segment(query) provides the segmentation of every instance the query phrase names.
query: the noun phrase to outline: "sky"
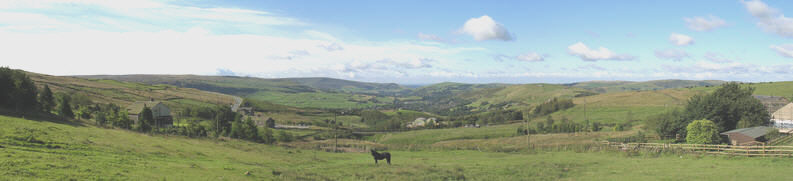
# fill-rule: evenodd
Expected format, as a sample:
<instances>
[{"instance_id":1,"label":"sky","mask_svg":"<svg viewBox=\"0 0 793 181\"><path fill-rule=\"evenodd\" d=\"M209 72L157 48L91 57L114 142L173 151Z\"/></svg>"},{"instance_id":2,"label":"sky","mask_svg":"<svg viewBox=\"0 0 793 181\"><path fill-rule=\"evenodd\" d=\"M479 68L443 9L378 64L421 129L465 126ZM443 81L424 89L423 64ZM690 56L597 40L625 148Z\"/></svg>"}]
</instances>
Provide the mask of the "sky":
<instances>
[{"instance_id":1,"label":"sky","mask_svg":"<svg viewBox=\"0 0 793 181\"><path fill-rule=\"evenodd\" d=\"M271 78L302 77L328 77L359 81L410 84L426 84L444 82L487 83L565 83L599 80L643 81L665 79L720 80L756 82L793 80L793 16L793 1L748 1L714 0L692 1L463 1L286 1L252 0L241 1L121 0L108 1L102 0L0 0L0 66L53 75L136 74L172 74L229 75Z\"/></svg>"}]
</instances>

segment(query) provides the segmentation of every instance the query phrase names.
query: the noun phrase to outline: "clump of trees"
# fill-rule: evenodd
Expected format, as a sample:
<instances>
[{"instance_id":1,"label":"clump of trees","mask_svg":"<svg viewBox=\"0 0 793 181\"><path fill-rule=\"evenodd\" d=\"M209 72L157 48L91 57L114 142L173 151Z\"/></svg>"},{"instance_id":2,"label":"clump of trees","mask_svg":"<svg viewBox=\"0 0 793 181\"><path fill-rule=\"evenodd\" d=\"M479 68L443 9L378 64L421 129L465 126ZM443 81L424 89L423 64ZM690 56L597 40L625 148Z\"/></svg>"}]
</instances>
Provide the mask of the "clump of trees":
<instances>
[{"instance_id":1,"label":"clump of trees","mask_svg":"<svg viewBox=\"0 0 793 181\"><path fill-rule=\"evenodd\" d=\"M718 132L722 132L738 128L753 127L767 124L770 117L760 101L753 97L754 88L750 87L742 87L737 83L732 82L723 84L722 87L707 95L697 95L689 99L686 105L682 110L676 109L651 117L648 121L648 127L664 139L678 138L677 139L687 138L687 126L695 120L710 120L715 124Z\"/></svg>"},{"instance_id":2,"label":"clump of trees","mask_svg":"<svg viewBox=\"0 0 793 181\"><path fill-rule=\"evenodd\" d=\"M38 96L38 92L37 88L33 82L25 72L20 70L14 70L7 67L0 67L0 108L12 111L21 114L42 112L45 110L50 110L52 107L44 107L38 102L41 101L48 103L54 102L52 99L48 100L39 100L38 97L47 98L52 98L50 93L50 97L41 97L47 95ZM44 106L52 106L52 104L48 104Z\"/></svg>"},{"instance_id":3,"label":"clump of trees","mask_svg":"<svg viewBox=\"0 0 793 181\"><path fill-rule=\"evenodd\" d=\"M572 107L575 106L571 99L560 99L554 98L549 101L539 105L535 107L535 109L531 112L535 117L544 116L558 111L567 109Z\"/></svg>"},{"instance_id":4,"label":"clump of trees","mask_svg":"<svg viewBox=\"0 0 793 181\"><path fill-rule=\"evenodd\" d=\"M548 116L545 121L538 122L534 123L527 129L523 126L518 127L517 133L523 135L531 133L532 134L559 133L591 132L596 132L602 130L602 125L597 122L592 122L586 121L582 123L573 122L565 117L562 117L560 121L557 121L550 116Z\"/></svg>"}]
</instances>

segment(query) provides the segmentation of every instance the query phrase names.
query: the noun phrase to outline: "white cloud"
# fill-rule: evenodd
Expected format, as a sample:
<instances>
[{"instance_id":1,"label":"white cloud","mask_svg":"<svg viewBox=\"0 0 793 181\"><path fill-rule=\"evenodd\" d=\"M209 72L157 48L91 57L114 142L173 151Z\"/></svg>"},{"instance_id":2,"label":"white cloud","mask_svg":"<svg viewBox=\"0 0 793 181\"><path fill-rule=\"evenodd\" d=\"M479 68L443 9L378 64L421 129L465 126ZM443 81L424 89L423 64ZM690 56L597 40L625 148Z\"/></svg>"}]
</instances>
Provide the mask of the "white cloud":
<instances>
[{"instance_id":1,"label":"white cloud","mask_svg":"<svg viewBox=\"0 0 793 181\"><path fill-rule=\"evenodd\" d=\"M418 33L418 38L422 40L435 41L440 42L444 42L445 40L441 38L436 35L430 34Z\"/></svg>"},{"instance_id":2,"label":"white cloud","mask_svg":"<svg viewBox=\"0 0 793 181\"><path fill-rule=\"evenodd\" d=\"M689 58L689 54L685 51L677 49L666 49L664 50L657 50L654 52L656 57L663 59L673 60L676 61L680 61L685 58Z\"/></svg>"},{"instance_id":3,"label":"white cloud","mask_svg":"<svg viewBox=\"0 0 793 181\"><path fill-rule=\"evenodd\" d=\"M793 18L786 17L776 9L769 6L763 2L759 0L753 0L751 1L742 1L747 11L758 20L757 25L769 32L775 33L780 36L793 38Z\"/></svg>"},{"instance_id":4,"label":"white cloud","mask_svg":"<svg viewBox=\"0 0 793 181\"><path fill-rule=\"evenodd\" d=\"M337 51L344 50L344 48L340 45L339 44L334 42L334 43L327 44L321 45L317 45L320 47L328 51Z\"/></svg>"},{"instance_id":5,"label":"white cloud","mask_svg":"<svg viewBox=\"0 0 793 181\"><path fill-rule=\"evenodd\" d=\"M694 42L693 38L692 38L689 36L681 34L676 33L672 33L669 37L669 41L674 44L679 46L683 46L693 44Z\"/></svg>"},{"instance_id":6,"label":"white cloud","mask_svg":"<svg viewBox=\"0 0 793 181\"><path fill-rule=\"evenodd\" d=\"M771 45L770 48L774 50L782 56L790 58L793 58L793 44L785 44L781 45Z\"/></svg>"},{"instance_id":7,"label":"white cloud","mask_svg":"<svg viewBox=\"0 0 793 181\"><path fill-rule=\"evenodd\" d=\"M518 55L516 58L521 61L532 62L544 61L544 56L534 52L530 52L522 55Z\"/></svg>"},{"instance_id":8,"label":"white cloud","mask_svg":"<svg viewBox=\"0 0 793 181\"><path fill-rule=\"evenodd\" d=\"M509 41L514 40L514 36L509 32L507 30L503 25L496 22L490 17L486 15L484 15L478 18L472 18L466 21L462 28L461 27L460 32L473 36L474 39L478 41L490 40L494 40Z\"/></svg>"},{"instance_id":9,"label":"white cloud","mask_svg":"<svg viewBox=\"0 0 793 181\"><path fill-rule=\"evenodd\" d=\"M728 58L723 55L717 53L711 52L707 52L703 57L712 62L719 63L731 63L735 61L733 60Z\"/></svg>"},{"instance_id":10,"label":"white cloud","mask_svg":"<svg viewBox=\"0 0 793 181\"><path fill-rule=\"evenodd\" d=\"M717 28L722 27L727 25L726 21L718 17L711 15L707 17L696 16L698 17L687 18L683 18L689 28L696 31L710 31Z\"/></svg>"},{"instance_id":11,"label":"white cloud","mask_svg":"<svg viewBox=\"0 0 793 181\"><path fill-rule=\"evenodd\" d=\"M55 9L65 8L74 14L100 12L114 15L100 18L65 18L42 11L13 10L22 12L11 17L0 15L0 21L6 25L0 28L0 49L4 51L0 56L3 65L30 71L56 75L113 74L199 74L250 75L264 77L300 77L309 76L342 77L358 76L387 78L402 75L426 75L429 71L421 69L435 69L434 65L453 65L446 59L471 52L482 52L484 48L455 47L406 41L345 41L329 33L313 29L312 25L291 26L277 34L249 30L248 26L255 26L259 29L284 28L281 24L255 24L268 19L301 21L288 17L284 17L267 12L242 9L179 6L173 10L190 13L186 15L173 15L179 17L202 17L189 19L187 23L177 22L166 9L177 6L153 1L159 4L143 6L153 8L126 9L109 4L64 4L59 2L25 4L13 5L25 9L34 6ZM206 24L228 25L220 30L214 29ZM141 25L138 20L152 21L152 25ZM87 65L82 68L64 69L75 65ZM0 13L8 13L0 5ZM223 30L230 30L236 33L224 33ZM179 26L165 26L172 22ZM227 21L225 17L236 17ZM345 66L351 70L355 71L345 71Z\"/></svg>"},{"instance_id":12,"label":"white cloud","mask_svg":"<svg viewBox=\"0 0 793 181\"><path fill-rule=\"evenodd\" d=\"M587 61L610 60L632 60L636 57L629 55L623 55L617 54L603 47L600 47L596 50L591 49L581 42L574 43L576 44L568 46L568 53L572 55L580 57L582 60Z\"/></svg>"}]
</instances>

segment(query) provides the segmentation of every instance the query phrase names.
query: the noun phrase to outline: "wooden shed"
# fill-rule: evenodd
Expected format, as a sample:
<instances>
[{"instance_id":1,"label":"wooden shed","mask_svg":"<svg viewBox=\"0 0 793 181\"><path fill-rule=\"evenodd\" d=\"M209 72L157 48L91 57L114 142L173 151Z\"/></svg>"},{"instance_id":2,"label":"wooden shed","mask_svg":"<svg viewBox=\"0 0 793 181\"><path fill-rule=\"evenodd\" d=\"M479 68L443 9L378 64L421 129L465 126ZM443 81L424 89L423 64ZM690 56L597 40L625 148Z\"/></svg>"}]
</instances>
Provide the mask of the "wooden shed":
<instances>
[{"instance_id":1,"label":"wooden shed","mask_svg":"<svg viewBox=\"0 0 793 181\"><path fill-rule=\"evenodd\" d=\"M745 128L737 129L721 133L721 135L727 135L732 145L738 145L742 146L747 145L752 145L759 144L766 141L765 136L769 131L774 128L764 126L756 126L758 127Z\"/></svg>"}]
</instances>

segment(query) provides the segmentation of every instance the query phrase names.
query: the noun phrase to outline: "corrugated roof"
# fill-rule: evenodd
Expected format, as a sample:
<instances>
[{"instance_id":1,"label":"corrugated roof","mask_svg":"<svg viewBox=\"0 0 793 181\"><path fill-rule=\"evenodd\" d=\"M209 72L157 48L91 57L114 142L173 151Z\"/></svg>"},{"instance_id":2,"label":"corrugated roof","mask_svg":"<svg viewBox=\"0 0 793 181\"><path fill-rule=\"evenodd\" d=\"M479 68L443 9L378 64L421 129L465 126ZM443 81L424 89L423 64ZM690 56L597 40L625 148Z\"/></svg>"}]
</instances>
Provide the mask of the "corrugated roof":
<instances>
[{"instance_id":1,"label":"corrugated roof","mask_svg":"<svg viewBox=\"0 0 793 181\"><path fill-rule=\"evenodd\" d=\"M756 126L758 127L744 128L728 131L720 134L726 135L728 134L737 133L742 134L753 138L757 138L766 135L771 127L763 126Z\"/></svg>"},{"instance_id":2,"label":"corrugated roof","mask_svg":"<svg viewBox=\"0 0 793 181\"><path fill-rule=\"evenodd\" d=\"M127 107L128 114L138 114L143 110L144 106L151 108L162 102L159 101L137 101Z\"/></svg>"}]
</instances>

